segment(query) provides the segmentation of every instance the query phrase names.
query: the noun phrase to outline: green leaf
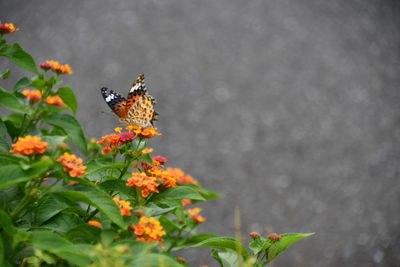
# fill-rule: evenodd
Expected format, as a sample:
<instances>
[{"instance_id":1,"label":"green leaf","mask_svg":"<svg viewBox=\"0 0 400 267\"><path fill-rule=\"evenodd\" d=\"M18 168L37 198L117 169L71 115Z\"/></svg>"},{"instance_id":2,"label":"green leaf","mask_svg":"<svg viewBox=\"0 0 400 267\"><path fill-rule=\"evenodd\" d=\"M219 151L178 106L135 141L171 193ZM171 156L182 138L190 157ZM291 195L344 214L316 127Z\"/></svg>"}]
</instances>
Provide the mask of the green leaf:
<instances>
[{"instance_id":1,"label":"green leaf","mask_svg":"<svg viewBox=\"0 0 400 267\"><path fill-rule=\"evenodd\" d=\"M116 224L122 228L125 228L126 226L123 220L119 209L112 198L105 192L94 187L87 186L81 185L77 185L73 187L80 191L71 190L55 193L65 197L73 201L80 201L91 205L95 207L112 221Z\"/></svg>"},{"instance_id":2,"label":"green leaf","mask_svg":"<svg viewBox=\"0 0 400 267\"><path fill-rule=\"evenodd\" d=\"M1 88L0 89L0 106L13 111L23 113L25 112L25 106L19 101L17 97Z\"/></svg>"},{"instance_id":3,"label":"green leaf","mask_svg":"<svg viewBox=\"0 0 400 267\"><path fill-rule=\"evenodd\" d=\"M218 251L215 249L213 249L211 254L213 258L217 260L220 264L223 267L228 267L247 266L245 265L240 265L238 264L243 263L243 259L234 251L229 249L225 251Z\"/></svg>"},{"instance_id":4,"label":"green leaf","mask_svg":"<svg viewBox=\"0 0 400 267\"><path fill-rule=\"evenodd\" d=\"M150 267L158 266L169 267L183 267L183 266L172 258L166 255L160 254L150 253L152 254L148 254L140 255L135 258L131 264L131 266Z\"/></svg>"},{"instance_id":5,"label":"green leaf","mask_svg":"<svg viewBox=\"0 0 400 267\"><path fill-rule=\"evenodd\" d=\"M217 199L220 198L220 195L212 191L207 190L198 185L190 184L189 184L185 186L187 186L194 189L197 192L204 197L205 200Z\"/></svg>"},{"instance_id":6,"label":"green leaf","mask_svg":"<svg viewBox=\"0 0 400 267\"><path fill-rule=\"evenodd\" d=\"M82 128L80 124L73 116L66 114L53 114L43 119L45 122L51 125L61 128L68 134L72 141L82 153L86 155L87 153L87 144L85 136Z\"/></svg>"},{"instance_id":7,"label":"green leaf","mask_svg":"<svg viewBox=\"0 0 400 267\"><path fill-rule=\"evenodd\" d=\"M14 226L10 217L5 211L1 210L0 211L0 226L1 228L7 235L12 236L19 230Z\"/></svg>"},{"instance_id":8,"label":"green leaf","mask_svg":"<svg viewBox=\"0 0 400 267\"><path fill-rule=\"evenodd\" d=\"M111 169L117 169L122 168L126 165L123 163L113 163L115 164L105 162L100 160L101 159L95 159L97 160L93 160L87 163L87 170L88 174L92 174L96 173L100 171Z\"/></svg>"},{"instance_id":9,"label":"green leaf","mask_svg":"<svg viewBox=\"0 0 400 267\"><path fill-rule=\"evenodd\" d=\"M11 70L10 69L6 69L8 70L2 73L0 73L0 78L4 79L5 80L10 76L11 72Z\"/></svg>"},{"instance_id":10,"label":"green leaf","mask_svg":"<svg viewBox=\"0 0 400 267\"><path fill-rule=\"evenodd\" d=\"M277 241L272 243L268 250L268 263L272 261L274 259L282 252L290 246L300 240L306 237L313 235L315 233L288 233L286 234L281 234L281 239Z\"/></svg>"},{"instance_id":11,"label":"green leaf","mask_svg":"<svg viewBox=\"0 0 400 267\"><path fill-rule=\"evenodd\" d=\"M31 165L29 169L25 170L18 164L13 164L2 166L0 166L0 189L16 184L27 181L45 172L52 166L53 162L50 160L42 160Z\"/></svg>"},{"instance_id":12,"label":"green leaf","mask_svg":"<svg viewBox=\"0 0 400 267\"><path fill-rule=\"evenodd\" d=\"M213 237L208 239L207 239L200 242L194 245L191 246L194 247L212 247L222 249L230 249L235 251L239 253L243 256L244 259L246 259L248 255L248 251L246 247L243 246L240 242L235 239L231 237Z\"/></svg>"},{"instance_id":13,"label":"green leaf","mask_svg":"<svg viewBox=\"0 0 400 267\"><path fill-rule=\"evenodd\" d=\"M76 242L88 242L86 243L100 242L100 235L101 229L98 228L87 224L80 224L73 228L68 231L65 235L69 240Z\"/></svg>"},{"instance_id":14,"label":"green leaf","mask_svg":"<svg viewBox=\"0 0 400 267\"><path fill-rule=\"evenodd\" d=\"M30 84L30 80L26 77L24 77L19 80L18 81L15 85L13 89L13 92L16 92L21 89L24 88L28 87Z\"/></svg>"},{"instance_id":15,"label":"green leaf","mask_svg":"<svg viewBox=\"0 0 400 267\"><path fill-rule=\"evenodd\" d=\"M71 87L62 87L64 88L59 88L57 94L58 95L62 98L63 102L72 110L75 115L77 112L78 105L77 102L75 95Z\"/></svg>"},{"instance_id":16,"label":"green leaf","mask_svg":"<svg viewBox=\"0 0 400 267\"><path fill-rule=\"evenodd\" d=\"M88 255L89 250L87 246L82 245L74 244L68 240L54 233L48 232L32 232L30 240L31 240L33 246L45 250L58 256L68 261L73 264L80 266L88 266L90 262L90 259Z\"/></svg>"},{"instance_id":17,"label":"green leaf","mask_svg":"<svg viewBox=\"0 0 400 267\"><path fill-rule=\"evenodd\" d=\"M31 83L30 82L29 86L40 90L43 90L45 86L45 81L43 77L43 75L39 75L34 77L33 76Z\"/></svg>"},{"instance_id":18,"label":"green leaf","mask_svg":"<svg viewBox=\"0 0 400 267\"><path fill-rule=\"evenodd\" d=\"M98 184L99 187L105 191L118 191L127 195L128 196L135 198L136 198L136 190L131 187L126 186L126 181L120 180L109 180Z\"/></svg>"},{"instance_id":19,"label":"green leaf","mask_svg":"<svg viewBox=\"0 0 400 267\"><path fill-rule=\"evenodd\" d=\"M200 200L204 201L204 199L201 195L191 188L186 186L178 186L170 188L169 188L163 192L154 196L153 200L155 201L159 201L173 199L183 199L185 198L195 200Z\"/></svg>"},{"instance_id":20,"label":"green leaf","mask_svg":"<svg viewBox=\"0 0 400 267\"><path fill-rule=\"evenodd\" d=\"M36 213L36 223L39 225L43 224L43 223L56 215L62 211L68 208L69 208L69 204L67 204L66 200L60 196L59 196L52 194L44 201L43 201L37 209Z\"/></svg>"},{"instance_id":21,"label":"green leaf","mask_svg":"<svg viewBox=\"0 0 400 267\"><path fill-rule=\"evenodd\" d=\"M11 164L18 164L23 158L16 156L13 155L8 153L0 153L0 166L3 166Z\"/></svg>"},{"instance_id":22,"label":"green leaf","mask_svg":"<svg viewBox=\"0 0 400 267\"><path fill-rule=\"evenodd\" d=\"M76 213L63 211L50 219L40 226L41 228L45 228L61 234L64 234L73 228L83 223L82 219L76 214Z\"/></svg>"},{"instance_id":23,"label":"green leaf","mask_svg":"<svg viewBox=\"0 0 400 267\"><path fill-rule=\"evenodd\" d=\"M49 153L52 154L56 153L57 148L57 144L64 142L67 137L68 136L60 136L55 135L51 136L42 136L42 140L46 142L48 142L48 144L50 148Z\"/></svg>"},{"instance_id":24,"label":"green leaf","mask_svg":"<svg viewBox=\"0 0 400 267\"><path fill-rule=\"evenodd\" d=\"M262 251L266 249L271 245L271 241L268 239L262 238L264 237L260 237L253 240L253 241L249 243L249 247L253 252L254 255L256 255Z\"/></svg>"},{"instance_id":25,"label":"green leaf","mask_svg":"<svg viewBox=\"0 0 400 267\"><path fill-rule=\"evenodd\" d=\"M2 137L0 137L0 153L1 151L8 152L10 149L10 147L7 141Z\"/></svg>"},{"instance_id":26,"label":"green leaf","mask_svg":"<svg viewBox=\"0 0 400 267\"><path fill-rule=\"evenodd\" d=\"M8 57L10 60L12 62L19 67L29 71L31 72L38 73L35 62L31 55L29 54L21 48L19 44L14 44L12 45L8 45L6 49L2 54L4 56Z\"/></svg>"}]
</instances>

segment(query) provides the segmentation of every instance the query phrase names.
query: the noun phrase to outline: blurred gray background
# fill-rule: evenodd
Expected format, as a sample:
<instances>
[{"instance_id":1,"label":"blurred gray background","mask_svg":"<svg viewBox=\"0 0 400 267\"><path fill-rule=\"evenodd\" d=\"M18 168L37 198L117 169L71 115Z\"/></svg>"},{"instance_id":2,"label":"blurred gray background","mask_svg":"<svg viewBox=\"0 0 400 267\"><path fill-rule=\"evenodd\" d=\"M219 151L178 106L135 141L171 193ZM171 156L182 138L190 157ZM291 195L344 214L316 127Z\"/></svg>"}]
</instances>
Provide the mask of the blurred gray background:
<instances>
[{"instance_id":1,"label":"blurred gray background","mask_svg":"<svg viewBox=\"0 0 400 267\"><path fill-rule=\"evenodd\" d=\"M8 38L12 42L19 42L40 62L51 59L70 64L75 74L64 78L76 91L80 106L79 117L86 128L88 136L100 138L119 124L100 96L99 88L106 86L125 94L136 75L144 71L149 91L158 101L159 121L157 125L164 135L150 141L156 153L168 157L171 166L180 167L198 179L205 187L221 194L223 198L202 206L208 221L199 228L203 232L212 232L224 235L234 235L234 208L240 209L242 235L255 231L265 234L272 232L314 232L318 234L293 246L275 261L274 266L400 266L400 184L399 180L400 132L400 86L400 1L344 1L227 0L177 1L173 0L115 1L96 0L74 1L37 0L33 1L8 1L0 0L0 19L4 22L13 22L22 30ZM185 255L191 265L217 266L206 249L186 251ZM19 77L14 73L10 82ZM2 58L1 68L7 66Z\"/></svg>"}]
</instances>

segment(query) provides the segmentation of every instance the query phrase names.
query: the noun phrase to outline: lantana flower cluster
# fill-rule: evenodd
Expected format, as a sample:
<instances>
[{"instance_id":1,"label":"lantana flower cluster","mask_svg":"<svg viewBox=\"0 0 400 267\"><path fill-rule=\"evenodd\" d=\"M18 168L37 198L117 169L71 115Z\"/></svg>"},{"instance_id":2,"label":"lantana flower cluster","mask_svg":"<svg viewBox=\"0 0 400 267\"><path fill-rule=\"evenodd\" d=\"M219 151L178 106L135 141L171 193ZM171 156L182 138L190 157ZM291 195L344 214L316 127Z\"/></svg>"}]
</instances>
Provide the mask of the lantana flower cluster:
<instances>
[{"instance_id":1,"label":"lantana flower cluster","mask_svg":"<svg viewBox=\"0 0 400 267\"><path fill-rule=\"evenodd\" d=\"M17 28L13 25L15 24L9 23L0 23L0 34L10 34L14 32L19 30L19 28Z\"/></svg>"},{"instance_id":2,"label":"lantana flower cluster","mask_svg":"<svg viewBox=\"0 0 400 267\"><path fill-rule=\"evenodd\" d=\"M71 67L67 64L65 64L63 65L56 61L48 60L38 65L44 70L50 70L58 74L72 74L73 72Z\"/></svg>"},{"instance_id":3,"label":"lantana flower cluster","mask_svg":"<svg viewBox=\"0 0 400 267\"><path fill-rule=\"evenodd\" d=\"M41 137L39 136L28 136L24 137L19 137L16 143L12 145L12 149L9 151L18 155L22 155L26 156L33 155L39 155L44 153L50 148L47 142L42 141Z\"/></svg>"},{"instance_id":4,"label":"lantana flower cluster","mask_svg":"<svg viewBox=\"0 0 400 267\"><path fill-rule=\"evenodd\" d=\"M142 242L147 242L145 243L154 242L159 242L159 246L164 241L161 237L166 235L166 233L161 225L159 221L152 217L148 218L144 216L142 217L141 217L138 224L133 226L132 225L132 229L137 236L136 240Z\"/></svg>"},{"instance_id":5,"label":"lantana flower cluster","mask_svg":"<svg viewBox=\"0 0 400 267\"><path fill-rule=\"evenodd\" d=\"M62 163L60 164L62 164L64 168L64 172L68 173L70 177L81 177L86 174L86 171L85 171L87 167L83 165L83 160L75 155L66 152L55 161Z\"/></svg>"},{"instance_id":6,"label":"lantana flower cluster","mask_svg":"<svg viewBox=\"0 0 400 267\"><path fill-rule=\"evenodd\" d=\"M126 200L120 200L118 196L115 196L113 199L118 206L120 210L120 214L123 216L130 216L131 214L132 207L130 202Z\"/></svg>"},{"instance_id":7,"label":"lantana flower cluster","mask_svg":"<svg viewBox=\"0 0 400 267\"><path fill-rule=\"evenodd\" d=\"M42 97L42 94L40 90L35 90L37 89L32 90L26 89L22 91L22 93L23 95L28 98L30 103L36 103L40 101ZM45 102L49 105L61 107L65 107L66 106L60 96L54 95L55 96L50 96L46 97Z\"/></svg>"}]
</instances>

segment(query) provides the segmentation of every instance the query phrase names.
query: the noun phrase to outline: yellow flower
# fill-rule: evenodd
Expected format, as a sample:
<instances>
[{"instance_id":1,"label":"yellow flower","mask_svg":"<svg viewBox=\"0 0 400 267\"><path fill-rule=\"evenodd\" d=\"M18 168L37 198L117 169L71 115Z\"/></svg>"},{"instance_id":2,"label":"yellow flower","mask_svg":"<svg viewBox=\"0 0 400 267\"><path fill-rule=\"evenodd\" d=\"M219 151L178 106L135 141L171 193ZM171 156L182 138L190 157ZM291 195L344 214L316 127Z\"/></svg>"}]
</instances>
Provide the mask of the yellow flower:
<instances>
[{"instance_id":1,"label":"yellow flower","mask_svg":"<svg viewBox=\"0 0 400 267\"><path fill-rule=\"evenodd\" d=\"M122 130L122 128L121 127L117 127L113 130L116 132L120 133Z\"/></svg>"},{"instance_id":2,"label":"yellow flower","mask_svg":"<svg viewBox=\"0 0 400 267\"><path fill-rule=\"evenodd\" d=\"M134 125L129 125L126 127L126 131L127 130L134 133L134 134L138 135L142 132L142 128L140 126Z\"/></svg>"},{"instance_id":3,"label":"yellow flower","mask_svg":"<svg viewBox=\"0 0 400 267\"><path fill-rule=\"evenodd\" d=\"M153 148L146 148L141 151L141 155L143 155L153 152Z\"/></svg>"},{"instance_id":4,"label":"yellow flower","mask_svg":"<svg viewBox=\"0 0 400 267\"><path fill-rule=\"evenodd\" d=\"M18 155L37 155L45 153L45 151L49 149L48 143L42 141L40 136L28 136L24 137L19 137L17 142L14 144L12 144L12 149L9 151Z\"/></svg>"}]
</instances>

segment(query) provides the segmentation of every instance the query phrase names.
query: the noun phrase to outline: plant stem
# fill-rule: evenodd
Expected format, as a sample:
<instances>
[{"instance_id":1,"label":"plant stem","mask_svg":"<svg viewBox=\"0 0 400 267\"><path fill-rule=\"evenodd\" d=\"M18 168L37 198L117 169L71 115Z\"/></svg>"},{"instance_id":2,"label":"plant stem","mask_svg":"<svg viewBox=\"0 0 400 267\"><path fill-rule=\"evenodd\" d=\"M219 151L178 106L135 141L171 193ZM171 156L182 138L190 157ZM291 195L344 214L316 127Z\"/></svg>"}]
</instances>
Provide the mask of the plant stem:
<instances>
[{"instance_id":1,"label":"plant stem","mask_svg":"<svg viewBox=\"0 0 400 267\"><path fill-rule=\"evenodd\" d=\"M184 228L180 229L177 234L177 235L174 240L171 244L169 248L168 248L166 252L169 253L176 244L178 240L181 236L183 229Z\"/></svg>"}]
</instances>

